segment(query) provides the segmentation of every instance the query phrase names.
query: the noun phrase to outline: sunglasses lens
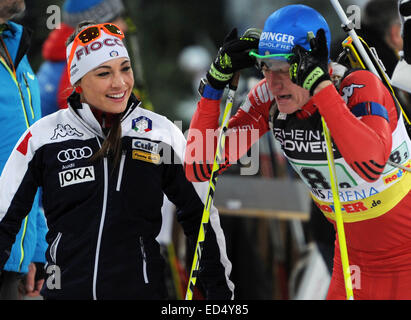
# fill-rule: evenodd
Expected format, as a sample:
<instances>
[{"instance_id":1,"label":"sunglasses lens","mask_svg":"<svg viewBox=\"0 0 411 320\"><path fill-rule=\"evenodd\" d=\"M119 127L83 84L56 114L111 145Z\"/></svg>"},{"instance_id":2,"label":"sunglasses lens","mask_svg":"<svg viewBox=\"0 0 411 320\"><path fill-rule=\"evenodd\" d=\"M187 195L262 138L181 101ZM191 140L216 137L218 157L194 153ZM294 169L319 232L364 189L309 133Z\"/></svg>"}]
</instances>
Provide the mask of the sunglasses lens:
<instances>
[{"instance_id":1,"label":"sunglasses lens","mask_svg":"<svg viewBox=\"0 0 411 320\"><path fill-rule=\"evenodd\" d=\"M83 44L85 44L95 39L99 36L100 32L98 27L90 27L79 33L78 38Z\"/></svg>"},{"instance_id":2,"label":"sunglasses lens","mask_svg":"<svg viewBox=\"0 0 411 320\"><path fill-rule=\"evenodd\" d=\"M271 71L276 71L285 70L289 68L289 64L287 61L275 59L259 59L258 63L261 69L267 69Z\"/></svg>"},{"instance_id":3,"label":"sunglasses lens","mask_svg":"<svg viewBox=\"0 0 411 320\"><path fill-rule=\"evenodd\" d=\"M116 26L112 24L105 24L104 26L107 30L113 34L120 35L120 36L123 35L122 31Z\"/></svg>"}]
</instances>

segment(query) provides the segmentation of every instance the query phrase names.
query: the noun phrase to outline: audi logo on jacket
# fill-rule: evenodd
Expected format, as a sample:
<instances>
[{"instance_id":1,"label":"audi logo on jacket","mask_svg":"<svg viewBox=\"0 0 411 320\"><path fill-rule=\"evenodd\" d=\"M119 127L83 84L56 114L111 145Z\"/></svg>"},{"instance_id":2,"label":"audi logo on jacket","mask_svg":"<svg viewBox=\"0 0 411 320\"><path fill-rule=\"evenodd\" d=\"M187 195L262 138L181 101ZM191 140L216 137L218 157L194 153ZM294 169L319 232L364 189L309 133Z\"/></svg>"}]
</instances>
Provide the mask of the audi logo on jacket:
<instances>
[{"instance_id":1,"label":"audi logo on jacket","mask_svg":"<svg viewBox=\"0 0 411 320\"><path fill-rule=\"evenodd\" d=\"M92 161L91 157L99 150L104 138L102 130L87 104L81 104L74 95L69 98L70 107L40 119L23 134L12 153L0 178L0 268L5 263L15 235L19 230L22 220L30 210L38 185L43 188L43 204L49 230L46 239L49 246L46 255L48 266L57 266L61 276L59 287L50 286L47 277L41 293L45 298L62 299L161 299L166 297L164 273L164 262L156 239L162 224L161 208L165 194L177 207L177 218L190 242L195 245L203 211L203 200L206 196L208 183L191 183L186 180L182 164L186 142L180 130L166 118L139 107L137 99L132 95L122 122L122 156L116 167L109 156ZM233 298L233 285L229 278L231 264L226 255L224 234L220 226L217 209L213 206L201 261L204 266L199 277L208 292L209 298ZM139 130L143 120L146 130Z\"/></svg>"}]
</instances>

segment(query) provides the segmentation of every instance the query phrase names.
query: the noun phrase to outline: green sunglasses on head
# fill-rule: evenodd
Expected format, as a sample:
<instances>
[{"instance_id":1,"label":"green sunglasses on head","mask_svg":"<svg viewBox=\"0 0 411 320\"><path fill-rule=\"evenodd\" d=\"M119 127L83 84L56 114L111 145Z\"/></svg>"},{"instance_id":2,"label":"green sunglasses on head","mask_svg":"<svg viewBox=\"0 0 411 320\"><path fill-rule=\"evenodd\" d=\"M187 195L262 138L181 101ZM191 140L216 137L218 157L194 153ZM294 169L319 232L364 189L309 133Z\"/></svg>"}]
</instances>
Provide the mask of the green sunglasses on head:
<instances>
[{"instance_id":1,"label":"green sunglasses on head","mask_svg":"<svg viewBox=\"0 0 411 320\"><path fill-rule=\"evenodd\" d=\"M287 71L289 66L288 64L288 60L294 55L293 53L283 54L279 54L261 55L257 54L255 50L249 51L249 55L255 57L257 61L257 65L261 72L262 70L263 72L263 67L272 71L277 71L287 69ZM277 59L279 58L284 58L282 59Z\"/></svg>"},{"instance_id":2,"label":"green sunglasses on head","mask_svg":"<svg viewBox=\"0 0 411 320\"><path fill-rule=\"evenodd\" d=\"M285 54L279 54L261 55L257 54L254 50L251 50L249 53L250 56L253 56L257 58L258 59L262 59L279 58L284 58L288 60L290 57L294 55L293 53Z\"/></svg>"}]
</instances>

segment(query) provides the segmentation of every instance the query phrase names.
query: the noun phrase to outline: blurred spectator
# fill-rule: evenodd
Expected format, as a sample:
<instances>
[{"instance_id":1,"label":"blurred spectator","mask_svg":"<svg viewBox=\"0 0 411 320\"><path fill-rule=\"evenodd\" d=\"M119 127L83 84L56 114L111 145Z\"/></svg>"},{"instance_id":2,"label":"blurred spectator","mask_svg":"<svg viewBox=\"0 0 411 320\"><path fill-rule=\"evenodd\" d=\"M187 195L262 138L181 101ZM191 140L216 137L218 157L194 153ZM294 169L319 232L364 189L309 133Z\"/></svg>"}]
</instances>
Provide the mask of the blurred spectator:
<instances>
[{"instance_id":1,"label":"blurred spectator","mask_svg":"<svg viewBox=\"0 0 411 320\"><path fill-rule=\"evenodd\" d=\"M401 21L398 13L397 0L370 0L365 5L363 11L361 28L358 30L358 34L367 42L369 46L375 48L386 69L387 75L391 78L394 69L399 59L399 51L401 51L403 47L403 41L401 35Z\"/></svg>"},{"instance_id":2,"label":"blurred spectator","mask_svg":"<svg viewBox=\"0 0 411 320\"><path fill-rule=\"evenodd\" d=\"M20 25L10 21L13 16L24 11L25 7L24 0L10 0L8 1L0 1L0 85L1 89L0 94L0 134L2 138L0 144L0 173L1 173L10 154L18 140L28 127L41 117L39 90L37 80L26 56L30 41L30 32ZM45 236L47 229L44 216L39 203L39 196L37 195L30 212L23 221L11 251L7 252L0 252L0 256L4 258L9 257L4 267L0 273L0 299L9 300L21 299L21 294L31 296L39 296L39 291L44 281L44 275L45 251L47 247ZM9 226L7 221L3 226Z\"/></svg>"},{"instance_id":3,"label":"blurred spectator","mask_svg":"<svg viewBox=\"0 0 411 320\"><path fill-rule=\"evenodd\" d=\"M395 68L400 58L400 53L403 49L403 41L401 33L402 26L400 16L398 10L398 0L370 0L365 5L361 29L357 33L367 42L369 46L375 48L379 57L385 66L387 75L391 80ZM394 92L405 112L411 118L411 98L409 93L394 87Z\"/></svg>"},{"instance_id":4,"label":"blurred spectator","mask_svg":"<svg viewBox=\"0 0 411 320\"><path fill-rule=\"evenodd\" d=\"M67 97L71 94L72 90L68 79L66 63L66 48L65 43L67 39L74 31L75 26L80 22L86 20L92 20L100 23L111 22L119 26L122 30L127 31L127 26L122 16L124 10L124 6L122 0L66 0L63 5L62 12L62 23L59 28L52 31L44 43L42 53L45 62L41 65L37 74L41 90L41 104L43 117L62 108L67 108Z\"/></svg>"}]
</instances>

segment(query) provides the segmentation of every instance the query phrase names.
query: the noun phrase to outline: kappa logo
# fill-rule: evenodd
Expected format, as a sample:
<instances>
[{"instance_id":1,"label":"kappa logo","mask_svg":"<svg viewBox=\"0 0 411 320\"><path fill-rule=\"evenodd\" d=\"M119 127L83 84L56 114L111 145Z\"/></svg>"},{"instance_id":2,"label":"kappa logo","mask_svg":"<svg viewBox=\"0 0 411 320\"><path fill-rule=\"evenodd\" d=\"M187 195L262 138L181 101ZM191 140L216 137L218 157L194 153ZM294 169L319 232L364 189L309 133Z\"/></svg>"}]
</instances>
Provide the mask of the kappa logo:
<instances>
[{"instance_id":1,"label":"kappa logo","mask_svg":"<svg viewBox=\"0 0 411 320\"><path fill-rule=\"evenodd\" d=\"M160 144L156 143L150 141L139 139L133 139L132 142L132 148L134 149L138 149L146 151L153 153L158 153L159 145Z\"/></svg>"},{"instance_id":2,"label":"kappa logo","mask_svg":"<svg viewBox=\"0 0 411 320\"><path fill-rule=\"evenodd\" d=\"M148 132L152 130L152 120L144 116L141 116L132 120L132 129L139 133L143 133Z\"/></svg>"},{"instance_id":3,"label":"kappa logo","mask_svg":"<svg viewBox=\"0 0 411 320\"><path fill-rule=\"evenodd\" d=\"M59 171L59 175L60 187L64 187L75 184L87 182L96 180L95 179L94 168L93 166L87 166L89 167L84 167L67 170L60 172Z\"/></svg>"},{"instance_id":4,"label":"kappa logo","mask_svg":"<svg viewBox=\"0 0 411 320\"><path fill-rule=\"evenodd\" d=\"M54 129L54 133L52 137L49 139L54 140L55 140L59 137L73 136L77 136L79 137L83 136L83 133L80 133L76 128L72 128L69 124L67 124L63 126L62 124L58 124L56 128Z\"/></svg>"},{"instance_id":5,"label":"kappa logo","mask_svg":"<svg viewBox=\"0 0 411 320\"><path fill-rule=\"evenodd\" d=\"M348 103L349 98L353 95L354 91L354 89L359 88L365 87L365 85L359 84L352 84L350 85L345 87L341 90L343 94L342 97L344 99L345 103Z\"/></svg>"}]
</instances>

